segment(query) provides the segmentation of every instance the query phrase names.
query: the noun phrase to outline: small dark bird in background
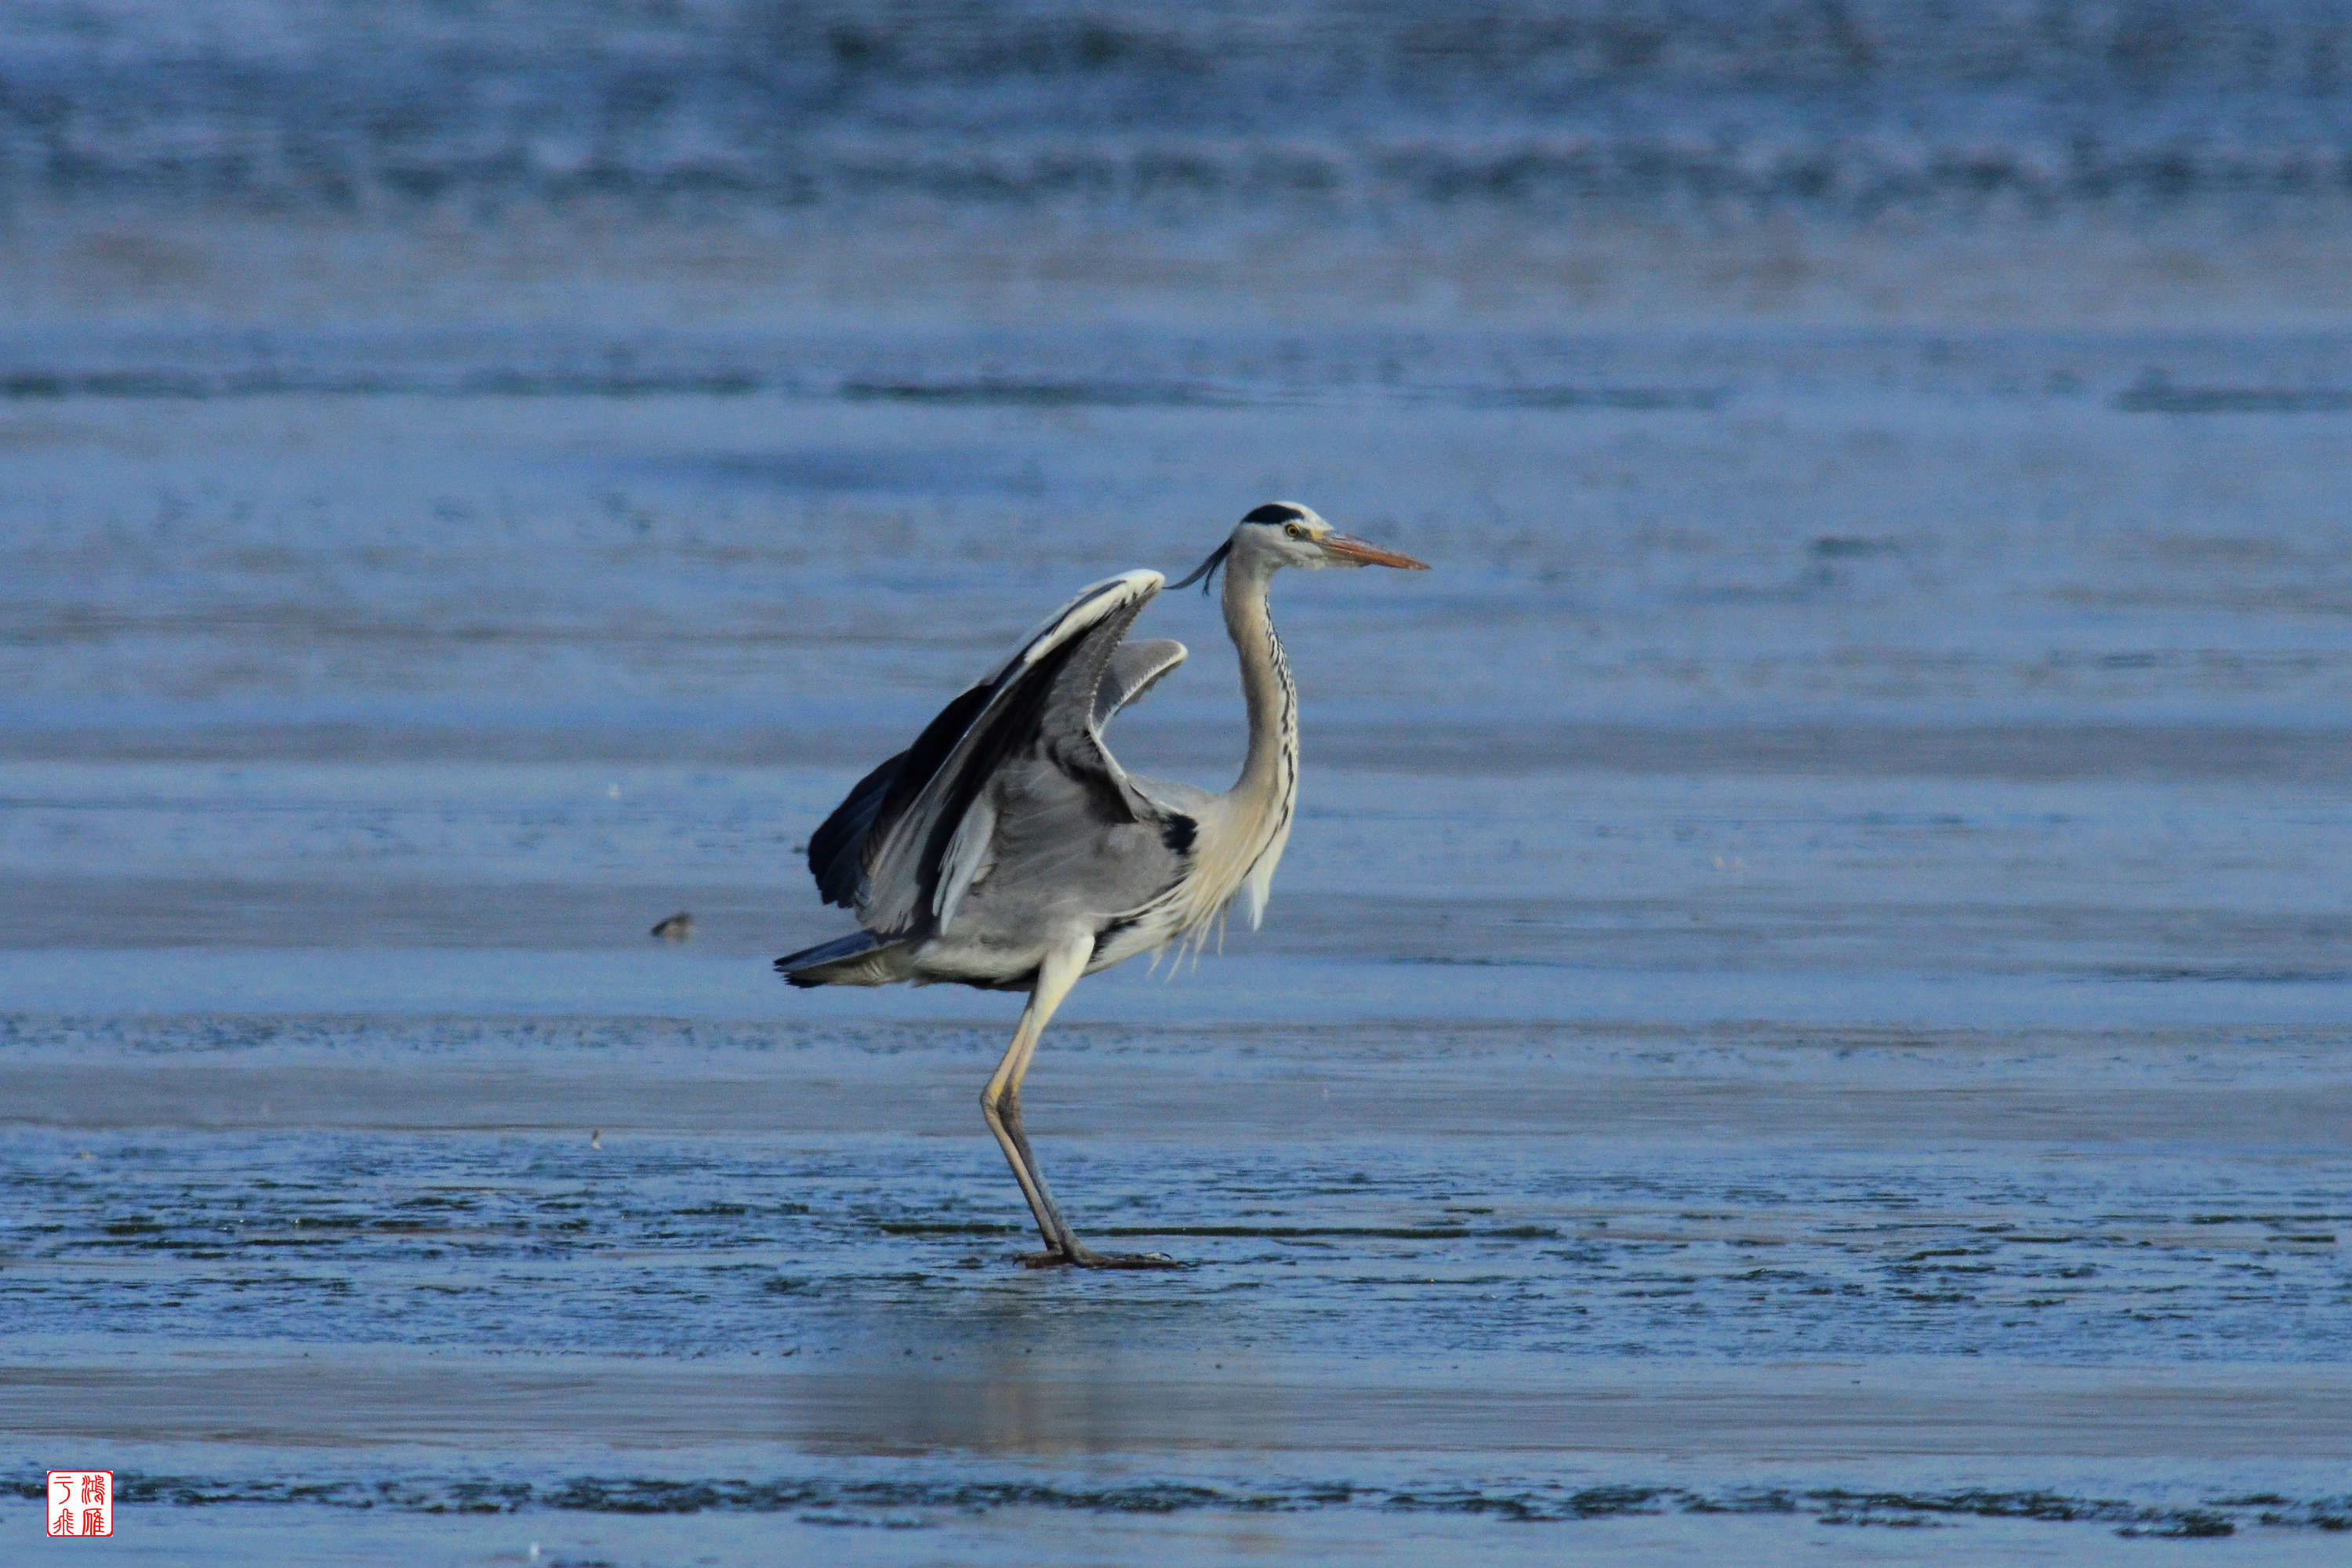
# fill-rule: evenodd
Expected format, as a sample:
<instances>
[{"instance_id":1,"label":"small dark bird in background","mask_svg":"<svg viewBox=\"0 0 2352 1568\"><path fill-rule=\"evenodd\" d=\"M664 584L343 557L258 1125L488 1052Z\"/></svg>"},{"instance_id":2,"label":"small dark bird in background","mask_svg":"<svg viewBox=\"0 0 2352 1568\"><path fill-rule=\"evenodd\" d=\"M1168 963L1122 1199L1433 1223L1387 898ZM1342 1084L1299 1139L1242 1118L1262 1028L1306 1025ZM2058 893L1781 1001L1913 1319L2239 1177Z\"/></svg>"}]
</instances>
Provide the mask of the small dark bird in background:
<instances>
[{"instance_id":1,"label":"small dark bird in background","mask_svg":"<svg viewBox=\"0 0 2352 1568\"><path fill-rule=\"evenodd\" d=\"M669 942L681 942L690 939L694 931L694 919L688 911L679 910L662 920L651 928L650 935Z\"/></svg>"},{"instance_id":2,"label":"small dark bird in background","mask_svg":"<svg viewBox=\"0 0 2352 1568\"><path fill-rule=\"evenodd\" d=\"M983 1114L1026 1198L1046 1246L1031 1266L1171 1267L1160 1255L1099 1255L1078 1241L1044 1182L1023 1126L1018 1092L1041 1032L1076 981L1140 953L1199 945L1234 901L1255 926L1294 821L1298 775L1297 696L1267 608L1272 580L1280 569L1379 566L1423 570L1423 563L1340 533L1305 506L1281 501L1255 508L1178 588L1225 570L1222 608L1239 659L1249 722L1246 756L1234 788L1224 793L1128 773L1103 742L1110 720L1186 658L1181 643L1126 638L1130 626L1165 583L1159 572L1131 571L1091 586L1050 618L1008 661L947 707L909 748L867 774L809 841L809 862L825 900L855 910L861 930L776 961L795 986L953 983L1030 993L1013 1043L982 1095Z\"/></svg>"}]
</instances>

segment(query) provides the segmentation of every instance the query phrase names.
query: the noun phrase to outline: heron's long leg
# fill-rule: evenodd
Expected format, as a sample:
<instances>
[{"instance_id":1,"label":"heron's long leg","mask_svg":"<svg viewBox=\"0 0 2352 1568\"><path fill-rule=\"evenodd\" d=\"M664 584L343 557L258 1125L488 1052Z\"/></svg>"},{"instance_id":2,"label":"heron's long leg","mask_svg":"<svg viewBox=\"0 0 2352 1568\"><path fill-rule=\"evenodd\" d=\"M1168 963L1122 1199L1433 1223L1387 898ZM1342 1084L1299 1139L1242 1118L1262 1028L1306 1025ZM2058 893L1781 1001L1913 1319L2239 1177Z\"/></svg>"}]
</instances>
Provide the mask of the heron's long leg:
<instances>
[{"instance_id":1,"label":"heron's long leg","mask_svg":"<svg viewBox=\"0 0 2352 1568\"><path fill-rule=\"evenodd\" d=\"M1018 1100L1020 1087L1045 1026L1083 973L1092 942L1075 939L1049 952L1040 965L1035 984L1009 1047L980 1097L983 1114L1029 1204L1049 1251L1068 1251L1068 1228L1034 1165L1021 1122Z\"/></svg>"},{"instance_id":2,"label":"heron's long leg","mask_svg":"<svg viewBox=\"0 0 2352 1568\"><path fill-rule=\"evenodd\" d=\"M1007 1124L1006 1107L1008 1097L1017 1122L1017 1097L1010 1093L1016 1071L1034 1042L1034 999L1024 1013L1011 1046L982 1093L981 1103L984 1117L1024 1194L1048 1248L1060 1247L1058 1210L1052 1206Z\"/></svg>"},{"instance_id":3,"label":"heron's long leg","mask_svg":"<svg viewBox=\"0 0 2352 1568\"><path fill-rule=\"evenodd\" d=\"M1009 1159L1017 1153L1016 1173L1026 1171L1026 1185L1034 1187L1033 1210L1038 1214L1041 1232L1046 1238L1047 1256L1041 1263L1065 1259L1087 1264L1097 1260L1087 1248L1076 1241L1046 1184L1025 1135L1016 1090L1008 1093L999 1106L1000 1142L1010 1140Z\"/></svg>"},{"instance_id":4,"label":"heron's long leg","mask_svg":"<svg viewBox=\"0 0 2352 1568\"><path fill-rule=\"evenodd\" d=\"M1019 1091L1045 1026L1081 976L1094 949L1091 933L1082 933L1046 954L1011 1045L981 1096L983 1113L1035 1216L1046 1247L1045 1261L1061 1261L1087 1266L1164 1266L1164 1259L1103 1256L1078 1243L1048 1190L1024 1132L1019 1103Z\"/></svg>"}]
</instances>

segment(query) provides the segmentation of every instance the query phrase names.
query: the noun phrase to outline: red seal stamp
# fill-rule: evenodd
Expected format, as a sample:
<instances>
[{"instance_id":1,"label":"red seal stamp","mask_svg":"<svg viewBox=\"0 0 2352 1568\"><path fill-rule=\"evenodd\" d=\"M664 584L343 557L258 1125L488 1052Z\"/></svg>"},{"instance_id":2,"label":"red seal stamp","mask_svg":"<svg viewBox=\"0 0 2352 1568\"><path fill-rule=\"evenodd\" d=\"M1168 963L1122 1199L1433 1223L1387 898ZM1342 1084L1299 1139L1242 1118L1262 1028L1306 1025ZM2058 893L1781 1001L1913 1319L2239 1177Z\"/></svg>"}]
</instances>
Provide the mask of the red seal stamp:
<instances>
[{"instance_id":1,"label":"red seal stamp","mask_svg":"<svg viewBox=\"0 0 2352 1568\"><path fill-rule=\"evenodd\" d=\"M49 1488L46 1513L48 1537L110 1537L113 1532L114 1505L114 1474L109 1470L48 1471Z\"/></svg>"}]
</instances>

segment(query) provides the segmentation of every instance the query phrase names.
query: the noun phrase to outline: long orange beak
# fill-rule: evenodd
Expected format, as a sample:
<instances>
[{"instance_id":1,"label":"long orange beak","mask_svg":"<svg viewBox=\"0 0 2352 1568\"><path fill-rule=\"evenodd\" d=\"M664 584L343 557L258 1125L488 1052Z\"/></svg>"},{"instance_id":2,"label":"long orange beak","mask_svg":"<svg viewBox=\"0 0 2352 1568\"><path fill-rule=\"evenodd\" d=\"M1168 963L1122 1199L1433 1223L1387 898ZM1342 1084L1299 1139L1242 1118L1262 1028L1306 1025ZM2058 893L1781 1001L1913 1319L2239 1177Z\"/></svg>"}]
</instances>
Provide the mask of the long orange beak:
<instances>
[{"instance_id":1,"label":"long orange beak","mask_svg":"<svg viewBox=\"0 0 2352 1568\"><path fill-rule=\"evenodd\" d=\"M1403 554L1381 549L1367 542L1349 535L1335 532L1324 536L1318 542L1326 552L1339 561L1356 565L1376 565L1412 570L1429 570L1427 563Z\"/></svg>"}]
</instances>

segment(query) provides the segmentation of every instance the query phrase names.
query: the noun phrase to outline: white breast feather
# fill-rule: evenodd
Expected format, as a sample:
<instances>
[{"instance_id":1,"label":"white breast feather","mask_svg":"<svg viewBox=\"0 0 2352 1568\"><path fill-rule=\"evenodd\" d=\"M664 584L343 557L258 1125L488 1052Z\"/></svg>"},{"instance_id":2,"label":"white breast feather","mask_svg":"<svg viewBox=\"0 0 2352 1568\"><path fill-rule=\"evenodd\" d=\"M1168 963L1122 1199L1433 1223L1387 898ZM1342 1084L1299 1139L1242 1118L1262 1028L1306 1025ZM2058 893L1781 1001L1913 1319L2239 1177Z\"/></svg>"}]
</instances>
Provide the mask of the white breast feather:
<instances>
[{"instance_id":1,"label":"white breast feather","mask_svg":"<svg viewBox=\"0 0 2352 1568\"><path fill-rule=\"evenodd\" d=\"M1265 910L1270 899L1272 880L1284 852L1290 828L1286 820L1274 836L1246 874L1241 892L1250 926L1253 931L1259 929Z\"/></svg>"}]
</instances>

